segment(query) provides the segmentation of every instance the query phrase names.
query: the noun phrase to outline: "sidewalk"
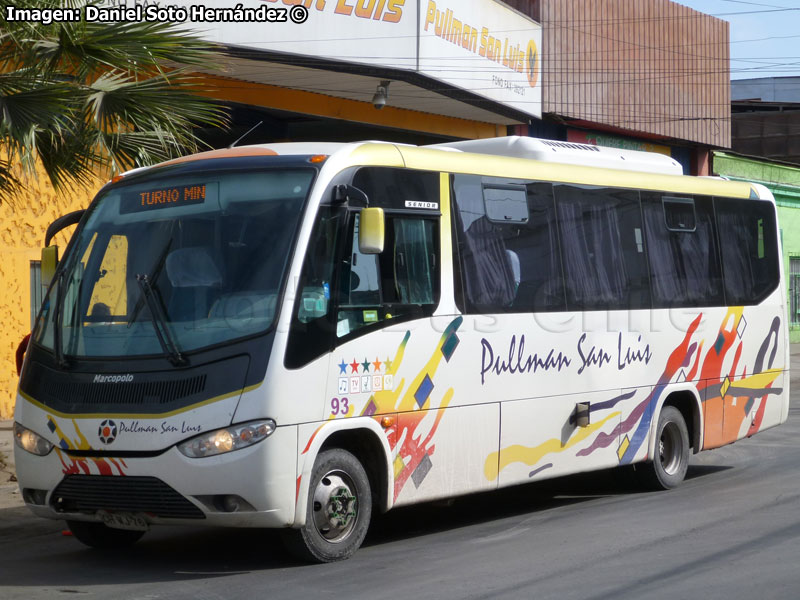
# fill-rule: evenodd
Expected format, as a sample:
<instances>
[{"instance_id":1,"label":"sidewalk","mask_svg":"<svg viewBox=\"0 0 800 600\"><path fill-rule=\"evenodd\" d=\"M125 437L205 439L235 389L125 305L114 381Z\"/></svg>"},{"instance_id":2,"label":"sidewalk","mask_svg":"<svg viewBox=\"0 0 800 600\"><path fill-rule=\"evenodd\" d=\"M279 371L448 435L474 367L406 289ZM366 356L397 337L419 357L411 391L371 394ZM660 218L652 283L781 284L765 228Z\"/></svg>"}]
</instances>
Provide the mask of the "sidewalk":
<instances>
[{"instance_id":1,"label":"sidewalk","mask_svg":"<svg viewBox=\"0 0 800 600\"><path fill-rule=\"evenodd\" d=\"M14 465L13 446L13 435L12 431L13 421L9 420L0 420L0 509L23 506L23 504L16 481Z\"/></svg>"}]
</instances>

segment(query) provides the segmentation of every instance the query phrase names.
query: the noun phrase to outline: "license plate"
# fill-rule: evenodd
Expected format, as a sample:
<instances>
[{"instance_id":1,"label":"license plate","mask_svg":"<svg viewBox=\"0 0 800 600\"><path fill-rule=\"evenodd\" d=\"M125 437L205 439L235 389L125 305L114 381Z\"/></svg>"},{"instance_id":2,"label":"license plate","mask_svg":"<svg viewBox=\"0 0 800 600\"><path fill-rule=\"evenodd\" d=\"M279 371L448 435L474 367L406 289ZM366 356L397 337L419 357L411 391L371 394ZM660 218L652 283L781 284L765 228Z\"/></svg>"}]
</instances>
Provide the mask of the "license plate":
<instances>
[{"instance_id":1,"label":"license plate","mask_svg":"<svg viewBox=\"0 0 800 600\"><path fill-rule=\"evenodd\" d=\"M98 515L106 526L117 529L140 531L147 531L149 528L149 524L142 516L133 513L98 511Z\"/></svg>"}]
</instances>

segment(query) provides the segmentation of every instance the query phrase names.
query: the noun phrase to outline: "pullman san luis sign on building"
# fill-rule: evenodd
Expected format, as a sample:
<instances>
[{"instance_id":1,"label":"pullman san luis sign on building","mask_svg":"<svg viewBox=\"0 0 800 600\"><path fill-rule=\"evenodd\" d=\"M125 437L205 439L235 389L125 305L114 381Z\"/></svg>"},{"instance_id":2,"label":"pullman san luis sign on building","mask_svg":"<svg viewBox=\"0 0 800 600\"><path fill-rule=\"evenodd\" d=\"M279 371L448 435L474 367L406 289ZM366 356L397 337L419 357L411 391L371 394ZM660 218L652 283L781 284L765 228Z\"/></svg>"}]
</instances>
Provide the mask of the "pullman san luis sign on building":
<instances>
[{"instance_id":1,"label":"pullman san luis sign on building","mask_svg":"<svg viewBox=\"0 0 800 600\"><path fill-rule=\"evenodd\" d=\"M204 38L232 47L306 57L415 73L499 103L534 117L541 117L541 62L542 30L539 24L496 0L477 0L468 3L457 0L308 0L299 3L294 0L244 0L239 3L245 10L268 5L274 7L304 7L306 16L303 22L290 19L282 23L233 20L192 22L190 10L188 23ZM187 0L159 0L158 5L188 7L198 4ZM217 6L210 0L207 6Z\"/></svg>"}]
</instances>

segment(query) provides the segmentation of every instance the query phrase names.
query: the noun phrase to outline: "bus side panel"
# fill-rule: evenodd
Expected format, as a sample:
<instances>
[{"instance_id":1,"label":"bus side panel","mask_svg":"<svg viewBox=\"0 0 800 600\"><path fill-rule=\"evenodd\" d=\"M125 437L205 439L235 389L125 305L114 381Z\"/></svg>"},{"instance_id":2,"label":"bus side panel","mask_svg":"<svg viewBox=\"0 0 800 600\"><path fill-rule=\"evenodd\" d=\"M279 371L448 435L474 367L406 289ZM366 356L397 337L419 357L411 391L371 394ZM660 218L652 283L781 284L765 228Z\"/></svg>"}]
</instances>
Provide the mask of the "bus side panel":
<instances>
[{"instance_id":1,"label":"bus side panel","mask_svg":"<svg viewBox=\"0 0 800 600\"><path fill-rule=\"evenodd\" d=\"M388 326L345 342L333 351L328 371L325 398L320 417L326 421L362 417L396 416L397 421L389 441L392 453L393 502L402 504L496 488L496 481L485 481L483 470L485 455L497 451L499 424L499 406L485 397L475 395L466 377L470 364L467 340L469 333L463 331L464 319L456 315L446 315Z\"/></svg>"},{"instance_id":2,"label":"bus side panel","mask_svg":"<svg viewBox=\"0 0 800 600\"><path fill-rule=\"evenodd\" d=\"M409 504L414 502L451 497L468 493L491 490L496 488L496 481L487 479L484 475L485 456L496 453L498 441L497 432L499 428L499 404L491 404L412 412L400 414L398 420L397 442L394 459L394 482L395 505Z\"/></svg>"},{"instance_id":3,"label":"bus side panel","mask_svg":"<svg viewBox=\"0 0 800 600\"><path fill-rule=\"evenodd\" d=\"M321 376L329 367L330 355L326 354L306 365L303 369L291 370L285 368L281 360L271 360L259 395L243 395L235 416L238 422L267 417L275 419L279 426L317 421L324 408L325 378ZM273 355L278 356L284 354L282 350Z\"/></svg>"},{"instance_id":4,"label":"bus side panel","mask_svg":"<svg viewBox=\"0 0 800 600\"><path fill-rule=\"evenodd\" d=\"M754 434L783 422L788 394L784 391L783 362L785 342L785 319L780 313L780 308L769 302L759 306L728 308L725 314L717 310L710 313L712 323L718 323L718 329L711 328L705 340L706 350L702 356L698 387L704 399L705 428L703 449L716 448Z\"/></svg>"},{"instance_id":5,"label":"bus side panel","mask_svg":"<svg viewBox=\"0 0 800 600\"><path fill-rule=\"evenodd\" d=\"M749 367L732 368L729 385L724 379L719 392L725 396L723 429L725 439L732 441L748 437L760 431L782 423L786 412L785 407L789 400L788 387L789 379L784 370L789 366L784 364L786 352L786 320L780 307L763 306L744 311L744 318L757 325L751 334L746 330L742 332L740 345L744 345Z\"/></svg>"},{"instance_id":6,"label":"bus side panel","mask_svg":"<svg viewBox=\"0 0 800 600\"><path fill-rule=\"evenodd\" d=\"M619 444L615 453L621 463L629 464L643 461L649 458L650 438L653 430L652 419L655 408L652 400L655 394L653 386L640 386L642 387L623 388L618 398L612 399L609 403L617 407L621 414Z\"/></svg>"},{"instance_id":7,"label":"bus side panel","mask_svg":"<svg viewBox=\"0 0 800 600\"><path fill-rule=\"evenodd\" d=\"M324 401L316 418L331 419L390 414L403 410L411 410L415 405L414 399L405 398L408 377L413 377L426 366L417 362L423 359L423 351L429 359L434 352L439 334L431 330L427 321L391 326L362 336L338 346L332 353L326 376L318 378L326 382ZM437 364L430 369L430 377L436 377Z\"/></svg>"},{"instance_id":8,"label":"bus side panel","mask_svg":"<svg viewBox=\"0 0 800 600\"><path fill-rule=\"evenodd\" d=\"M776 391L777 396L769 394L754 398L748 414L750 418L745 420L740 430L740 437L750 436L756 433L781 424L784 420L784 400L788 400L788 372L784 371L779 374L772 384L771 389L782 390L780 393ZM749 397L746 402L750 401Z\"/></svg>"},{"instance_id":9,"label":"bus side panel","mask_svg":"<svg viewBox=\"0 0 800 600\"><path fill-rule=\"evenodd\" d=\"M725 444L722 433L723 423L723 408L721 399L717 396L715 397L706 382L703 382L705 387L701 392L703 400L704 416L703 450L717 448Z\"/></svg>"},{"instance_id":10,"label":"bus side panel","mask_svg":"<svg viewBox=\"0 0 800 600\"><path fill-rule=\"evenodd\" d=\"M486 463L487 478L492 480L499 477L499 486L506 486L525 482L537 478L545 478L618 465L619 433L621 413L615 401L621 397L619 389L505 402L502 406L502 425L499 455L489 456ZM576 403L588 403L589 423L577 423ZM592 415L591 406L597 410Z\"/></svg>"}]
</instances>

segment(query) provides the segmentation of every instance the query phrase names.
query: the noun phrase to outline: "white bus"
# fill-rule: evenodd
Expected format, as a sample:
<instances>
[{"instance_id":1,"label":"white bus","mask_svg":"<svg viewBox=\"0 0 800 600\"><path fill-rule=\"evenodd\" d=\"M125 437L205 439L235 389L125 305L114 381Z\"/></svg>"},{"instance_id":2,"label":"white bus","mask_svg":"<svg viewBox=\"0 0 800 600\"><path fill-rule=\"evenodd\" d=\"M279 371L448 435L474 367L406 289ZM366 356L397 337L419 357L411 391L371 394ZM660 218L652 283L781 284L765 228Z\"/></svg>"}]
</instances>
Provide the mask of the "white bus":
<instances>
[{"instance_id":1,"label":"white bus","mask_svg":"<svg viewBox=\"0 0 800 600\"><path fill-rule=\"evenodd\" d=\"M37 516L65 520L77 539L93 547L112 548L133 543L152 525L175 524L282 528L289 550L314 562L348 558L361 546L373 511L631 463L649 485L671 489L684 478L690 453L734 442L787 420L789 365L785 293L774 202L766 188L745 183L684 176L669 157L526 138L500 138L429 148L374 142L346 144L277 144L213 151L130 172L109 182L84 213L57 269L52 245L43 252L43 278L52 279L26 354L15 411L16 464L23 500Z\"/></svg>"}]
</instances>

